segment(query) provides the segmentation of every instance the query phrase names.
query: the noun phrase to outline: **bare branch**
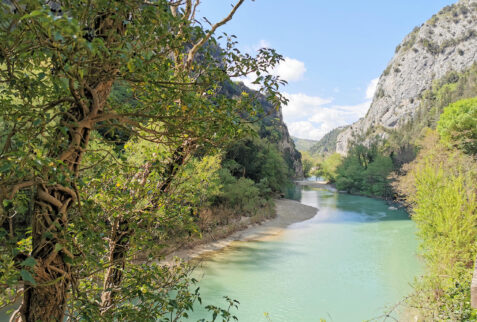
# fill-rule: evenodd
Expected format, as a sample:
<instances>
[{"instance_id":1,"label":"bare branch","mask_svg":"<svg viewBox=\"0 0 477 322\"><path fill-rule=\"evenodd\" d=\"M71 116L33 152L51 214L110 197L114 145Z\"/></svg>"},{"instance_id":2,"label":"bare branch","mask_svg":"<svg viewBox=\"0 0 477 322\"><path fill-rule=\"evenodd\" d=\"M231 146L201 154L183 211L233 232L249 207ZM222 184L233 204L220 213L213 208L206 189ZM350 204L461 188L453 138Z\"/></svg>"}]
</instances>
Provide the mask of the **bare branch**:
<instances>
[{"instance_id":1,"label":"bare branch","mask_svg":"<svg viewBox=\"0 0 477 322\"><path fill-rule=\"evenodd\" d=\"M244 2L246 0L239 0L235 5L231 11L228 16L221 21L213 25L211 29L199 42L195 44L189 52L188 55L187 60L185 64L185 69L189 69L197 52L212 36L218 28L226 24L227 22L231 20L238 9Z\"/></svg>"}]
</instances>

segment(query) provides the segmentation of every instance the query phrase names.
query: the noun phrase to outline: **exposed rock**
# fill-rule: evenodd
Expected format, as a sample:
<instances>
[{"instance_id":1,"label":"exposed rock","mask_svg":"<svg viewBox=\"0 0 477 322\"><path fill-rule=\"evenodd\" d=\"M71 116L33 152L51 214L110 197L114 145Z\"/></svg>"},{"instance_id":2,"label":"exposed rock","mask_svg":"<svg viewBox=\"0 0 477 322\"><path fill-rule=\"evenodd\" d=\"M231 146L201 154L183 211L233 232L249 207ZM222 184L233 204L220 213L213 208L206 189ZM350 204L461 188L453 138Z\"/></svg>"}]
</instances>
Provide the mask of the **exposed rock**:
<instances>
[{"instance_id":1,"label":"exposed rock","mask_svg":"<svg viewBox=\"0 0 477 322\"><path fill-rule=\"evenodd\" d=\"M470 68L477 60L477 0L461 0L455 4L446 7L421 26L414 29L396 49L396 53L379 80L374 98L369 110L365 117L359 120L337 135L336 151L342 154L346 154L351 143L358 140L368 143L377 137L382 138L386 137L386 129L396 129L412 119L419 104L421 94L432 86L433 81L441 78L451 71L461 72Z\"/></svg>"},{"instance_id":2,"label":"exposed rock","mask_svg":"<svg viewBox=\"0 0 477 322\"><path fill-rule=\"evenodd\" d=\"M295 178L303 178L303 171L301 157L301 153L297 150L294 142L288 131L288 129L283 120L282 110L281 106L277 108L268 101L264 95L258 94L258 100L263 109L263 113L261 121L262 125L273 126L278 133L278 137L270 137L265 135L269 140L277 145L279 151L288 165L293 170ZM222 90L229 95L240 95L242 91L255 94L255 91L245 86L243 83L239 82L234 84L234 86L227 86ZM247 115L243 115L244 118L247 118Z\"/></svg>"}]
</instances>

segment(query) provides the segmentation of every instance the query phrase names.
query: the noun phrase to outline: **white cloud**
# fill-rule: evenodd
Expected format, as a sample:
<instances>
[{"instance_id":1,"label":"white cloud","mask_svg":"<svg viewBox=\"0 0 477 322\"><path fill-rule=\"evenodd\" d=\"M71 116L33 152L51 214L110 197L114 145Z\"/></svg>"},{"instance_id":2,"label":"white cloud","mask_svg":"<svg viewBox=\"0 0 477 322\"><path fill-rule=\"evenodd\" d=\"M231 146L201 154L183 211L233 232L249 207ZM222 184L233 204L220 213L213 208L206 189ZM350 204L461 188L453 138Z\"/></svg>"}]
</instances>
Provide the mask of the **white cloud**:
<instances>
[{"instance_id":1,"label":"white cloud","mask_svg":"<svg viewBox=\"0 0 477 322\"><path fill-rule=\"evenodd\" d=\"M329 105L333 100L314 96L309 96L303 93L295 94L283 93L290 101L288 105L283 107L283 113L284 119L288 126L291 135L302 138L318 140L330 131L337 127L350 124L364 116L369 108L371 101L367 101L363 103L355 105Z\"/></svg>"},{"instance_id":2,"label":"white cloud","mask_svg":"<svg viewBox=\"0 0 477 322\"><path fill-rule=\"evenodd\" d=\"M274 75L278 76L282 79L286 80L288 82L293 82L301 80L306 72L306 68L304 63L298 60L289 57L285 57L283 61L282 61L274 68L269 72Z\"/></svg>"},{"instance_id":3,"label":"white cloud","mask_svg":"<svg viewBox=\"0 0 477 322\"><path fill-rule=\"evenodd\" d=\"M297 137L307 139L315 139L320 138L325 134L321 128L317 128L316 125L312 124L312 122L306 121L300 121L298 122L293 122L289 124L288 123L288 128L291 135Z\"/></svg>"},{"instance_id":4,"label":"white cloud","mask_svg":"<svg viewBox=\"0 0 477 322\"><path fill-rule=\"evenodd\" d=\"M265 40L261 39L263 40L260 40L257 44L253 46L254 51L256 51L262 48L269 48L271 47L271 43L269 41Z\"/></svg>"},{"instance_id":5,"label":"white cloud","mask_svg":"<svg viewBox=\"0 0 477 322\"><path fill-rule=\"evenodd\" d=\"M374 95L376 91L379 79L380 78L376 78L372 80L371 81L368 85L367 89L366 90L366 99L370 100L373 99Z\"/></svg>"},{"instance_id":6,"label":"white cloud","mask_svg":"<svg viewBox=\"0 0 477 322\"><path fill-rule=\"evenodd\" d=\"M283 94L289 101L288 105L282 108L283 117L291 135L301 138L319 140L330 131L338 127L350 124L356 121L365 115L368 110L376 90L379 78L374 78L368 85L365 94L366 101L362 103L354 105L332 105L334 99L307 95L303 93L292 94L284 92ZM302 80L306 71L305 63L289 57L285 57L285 59L277 66L268 72L273 75L281 77L280 78L289 82L294 82ZM249 76L238 79L251 89L259 90L259 86L251 83L256 79L257 75L249 75ZM253 47L254 52L260 48L270 47L270 43L265 40L261 40L258 44ZM335 95L340 92L339 87L332 89Z\"/></svg>"},{"instance_id":7,"label":"white cloud","mask_svg":"<svg viewBox=\"0 0 477 322\"><path fill-rule=\"evenodd\" d=\"M253 76L249 75L246 77L237 78L236 80L244 83L244 85L251 89L258 91L258 89L259 91L261 86L258 84L253 84L253 82L256 78L256 75Z\"/></svg>"},{"instance_id":8,"label":"white cloud","mask_svg":"<svg viewBox=\"0 0 477 322\"><path fill-rule=\"evenodd\" d=\"M320 106L331 103L333 99L326 99L316 96L309 96L305 94L301 93L296 94L282 93L289 100L288 105L282 107L283 115L286 121L291 122L295 122L302 119L309 119L316 111Z\"/></svg>"},{"instance_id":9,"label":"white cloud","mask_svg":"<svg viewBox=\"0 0 477 322\"><path fill-rule=\"evenodd\" d=\"M295 82L301 80L306 72L306 68L304 63L298 60L286 57L279 64L269 71L270 75L279 76L283 80L290 82ZM254 90L259 90L261 86L253 83L258 76L255 74L251 74L244 77L239 78L235 80L241 81L248 87ZM262 45L267 45L266 41L263 41Z\"/></svg>"}]
</instances>

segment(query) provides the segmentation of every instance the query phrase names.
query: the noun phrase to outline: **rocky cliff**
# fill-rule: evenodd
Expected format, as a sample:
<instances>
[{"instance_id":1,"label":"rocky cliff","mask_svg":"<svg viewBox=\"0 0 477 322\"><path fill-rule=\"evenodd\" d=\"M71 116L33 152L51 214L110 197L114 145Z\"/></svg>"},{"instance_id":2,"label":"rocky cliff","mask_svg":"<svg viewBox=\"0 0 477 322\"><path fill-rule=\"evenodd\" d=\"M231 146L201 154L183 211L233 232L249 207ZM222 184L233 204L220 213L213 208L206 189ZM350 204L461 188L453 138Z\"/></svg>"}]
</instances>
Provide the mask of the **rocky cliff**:
<instances>
[{"instance_id":1,"label":"rocky cliff","mask_svg":"<svg viewBox=\"0 0 477 322\"><path fill-rule=\"evenodd\" d=\"M297 150L294 142L289 133L288 129L283 120L282 110L280 106L277 110L264 96L247 87L243 83L239 82L237 83L232 83L224 84L223 91L229 96L240 95L244 91L254 95L257 94L257 99L263 109L263 113L260 113L258 122L255 122L259 128L258 130L260 137L265 138L271 143L276 144L278 150L282 155L285 161L294 174L294 178L303 178L303 174L301 153ZM248 118L247 114L242 117Z\"/></svg>"},{"instance_id":2,"label":"rocky cliff","mask_svg":"<svg viewBox=\"0 0 477 322\"><path fill-rule=\"evenodd\" d=\"M440 79L452 71L461 72L469 69L477 60L477 0L461 0L455 4L444 8L421 26L416 28L397 46L395 55L379 79L377 89L370 108L366 116L339 133L336 142L336 151L342 154L346 154L351 144L358 140L366 143L378 138L385 138L388 130L395 130L412 121L419 106L422 94L431 87L434 81Z\"/></svg>"}]
</instances>

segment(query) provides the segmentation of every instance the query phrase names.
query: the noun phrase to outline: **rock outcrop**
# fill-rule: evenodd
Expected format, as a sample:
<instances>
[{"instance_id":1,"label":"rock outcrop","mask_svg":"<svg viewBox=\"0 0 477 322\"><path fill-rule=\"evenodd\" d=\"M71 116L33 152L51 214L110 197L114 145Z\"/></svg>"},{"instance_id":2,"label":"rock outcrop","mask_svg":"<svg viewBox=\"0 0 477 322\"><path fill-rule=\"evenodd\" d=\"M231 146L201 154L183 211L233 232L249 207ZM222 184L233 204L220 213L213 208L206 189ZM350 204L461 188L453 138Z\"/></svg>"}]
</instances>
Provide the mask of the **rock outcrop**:
<instances>
[{"instance_id":1,"label":"rock outcrop","mask_svg":"<svg viewBox=\"0 0 477 322\"><path fill-rule=\"evenodd\" d=\"M263 127L273 127L277 134L277 135L268 134L266 130L265 133L260 133L260 137L266 137L271 143L276 144L278 150L282 155L285 161L293 172L295 179L303 178L302 158L301 153L297 150L294 142L283 119L282 110L281 106L278 109L269 102L264 95L258 93L257 98L263 110L260 120L257 124ZM240 82L239 83L229 84L224 84L223 90L226 95L240 95L244 91L255 95L257 93ZM248 115L243 115L244 119L248 118Z\"/></svg>"},{"instance_id":2,"label":"rock outcrop","mask_svg":"<svg viewBox=\"0 0 477 322\"><path fill-rule=\"evenodd\" d=\"M351 144L357 141L368 143L376 138L386 138L386 129L396 129L413 119L414 114L418 107L422 93L431 87L434 80L442 78L451 71L461 72L470 68L477 60L477 0L461 0L455 4L444 8L425 23L411 32L396 49L396 53L379 79L376 92L369 110L366 116L339 133L336 142L336 151L342 154L346 154Z\"/></svg>"}]
</instances>

